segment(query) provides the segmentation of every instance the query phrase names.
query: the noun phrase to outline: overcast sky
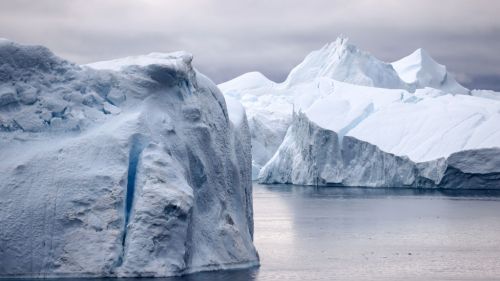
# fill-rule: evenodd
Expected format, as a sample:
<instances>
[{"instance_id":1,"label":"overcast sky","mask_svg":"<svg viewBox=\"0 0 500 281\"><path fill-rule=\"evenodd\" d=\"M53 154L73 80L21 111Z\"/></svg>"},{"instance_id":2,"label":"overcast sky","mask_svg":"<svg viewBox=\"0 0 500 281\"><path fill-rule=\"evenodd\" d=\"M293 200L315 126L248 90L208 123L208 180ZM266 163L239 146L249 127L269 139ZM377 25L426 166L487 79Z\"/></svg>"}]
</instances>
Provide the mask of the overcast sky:
<instances>
[{"instance_id":1,"label":"overcast sky","mask_svg":"<svg viewBox=\"0 0 500 281\"><path fill-rule=\"evenodd\" d=\"M354 44L385 61L397 60L420 47L424 48L439 62L446 65L459 81L472 88L487 88L500 90L500 1L494 0L424 0L412 1L390 0L261 0L157 0L75 0L69 1L41 0L23 1L0 0L0 36L23 43L45 45L61 56L78 63L84 63L152 52L165 52L185 50L195 54L194 65L217 82L222 82L249 71L260 71L275 81L283 81L291 68L297 64L310 52L335 39L338 35L343 34Z\"/></svg>"}]
</instances>

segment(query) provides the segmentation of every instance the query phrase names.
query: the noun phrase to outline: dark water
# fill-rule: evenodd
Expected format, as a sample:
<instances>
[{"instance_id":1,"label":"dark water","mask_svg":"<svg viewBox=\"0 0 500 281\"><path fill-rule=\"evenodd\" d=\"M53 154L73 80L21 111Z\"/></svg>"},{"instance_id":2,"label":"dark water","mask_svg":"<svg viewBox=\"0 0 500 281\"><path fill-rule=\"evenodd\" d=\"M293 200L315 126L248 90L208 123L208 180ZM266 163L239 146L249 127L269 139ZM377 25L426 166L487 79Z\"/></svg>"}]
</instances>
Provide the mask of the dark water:
<instances>
[{"instance_id":1,"label":"dark water","mask_svg":"<svg viewBox=\"0 0 500 281\"><path fill-rule=\"evenodd\" d=\"M154 279L163 281L260 280L500 280L500 191L465 191L398 189L340 188L327 187L323 188L280 185L270 186L254 185L255 243L261 257L261 267L246 270L224 271L193 274L185 277Z\"/></svg>"}]
</instances>

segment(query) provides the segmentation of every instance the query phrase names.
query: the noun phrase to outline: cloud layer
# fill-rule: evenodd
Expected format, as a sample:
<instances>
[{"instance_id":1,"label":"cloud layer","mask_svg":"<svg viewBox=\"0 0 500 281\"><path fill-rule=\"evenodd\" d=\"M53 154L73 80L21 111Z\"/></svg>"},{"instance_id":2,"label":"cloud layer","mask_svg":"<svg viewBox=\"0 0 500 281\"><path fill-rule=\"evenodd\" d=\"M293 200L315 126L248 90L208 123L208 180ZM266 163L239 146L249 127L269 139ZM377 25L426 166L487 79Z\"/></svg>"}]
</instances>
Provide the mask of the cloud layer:
<instances>
[{"instance_id":1,"label":"cloud layer","mask_svg":"<svg viewBox=\"0 0 500 281\"><path fill-rule=\"evenodd\" d=\"M61 56L79 63L84 63L157 51L164 52L180 50L186 50L195 54L195 65L217 82L225 81L245 72L259 70L275 81L283 80L292 67L300 62L307 53L318 48L342 34L350 38L352 42L383 60L392 61L404 56L422 46L438 61L448 66L460 81L473 88L492 88L500 90L500 20L498 16L500 1L492 0L443 0L439 1L429 0L408 1L390 0L360 0L356 1L338 0L301 1L297 0L239 0L187 0L183 1L121 0L76 0L68 1L46 0L30 1L20 0L16 1L0 0L0 36L24 43L45 45Z\"/></svg>"}]
</instances>

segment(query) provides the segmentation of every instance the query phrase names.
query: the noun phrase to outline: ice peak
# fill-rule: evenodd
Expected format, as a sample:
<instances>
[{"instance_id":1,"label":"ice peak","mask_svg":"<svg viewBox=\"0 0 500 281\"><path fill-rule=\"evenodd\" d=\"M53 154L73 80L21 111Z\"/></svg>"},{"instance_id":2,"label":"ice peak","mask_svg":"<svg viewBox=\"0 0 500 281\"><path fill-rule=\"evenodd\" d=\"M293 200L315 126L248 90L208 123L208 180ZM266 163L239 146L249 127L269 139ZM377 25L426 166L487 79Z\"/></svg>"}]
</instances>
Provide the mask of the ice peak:
<instances>
[{"instance_id":1,"label":"ice peak","mask_svg":"<svg viewBox=\"0 0 500 281\"><path fill-rule=\"evenodd\" d=\"M322 51L335 52L345 49L350 45L355 48L357 48L355 46L349 43L349 39L347 38L342 35L338 37L337 38L337 39L324 45L320 50L320 52Z\"/></svg>"},{"instance_id":2,"label":"ice peak","mask_svg":"<svg viewBox=\"0 0 500 281\"><path fill-rule=\"evenodd\" d=\"M448 72L446 66L440 64L432 58L430 54L425 50L420 48L409 55L397 61L392 63L392 65L404 82L413 84L418 88L430 87L442 90L446 92L461 94L467 94L469 90L460 85Z\"/></svg>"},{"instance_id":3,"label":"ice peak","mask_svg":"<svg viewBox=\"0 0 500 281\"><path fill-rule=\"evenodd\" d=\"M419 48L415 50L412 54L418 55L418 56L422 57L431 58L431 57L428 52L424 49L423 48Z\"/></svg>"},{"instance_id":4,"label":"ice peak","mask_svg":"<svg viewBox=\"0 0 500 281\"><path fill-rule=\"evenodd\" d=\"M420 48L416 50L413 53L406 57L407 61L411 59L416 62L420 62L421 65L424 66L435 68L442 68L446 69L446 67L445 66L440 64L434 60L430 54L424 49Z\"/></svg>"},{"instance_id":5,"label":"ice peak","mask_svg":"<svg viewBox=\"0 0 500 281\"><path fill-rule=\"evenodd\" d=\"M311 53L310 55L317 53L321 57L328 58L330 59L322 62L321 66L327 67L333 63L338 60L342 60L346 55L359 53L360 54L364 53L358 49L359 48L350 42L349 38L345 37L341 35L334 41L330 42L326 44L320 49Z\"/></svg>"},{"instance_id":6,"label":"ice peak","mask_svg":"<svg viewBox=\"0 0 500 281\"><path fill-rule=\"evenodd\" d=\"M291 71L285 82L286 85L298 84L316 79L316 78L325 77L345 82L366 86L371 86L385 88L407 88L406 84L401 80L390 64L385 63L379 60L368 53L360 50L355 45L351 44L347 38L340 36L334 41L311 53L296 67Z\"/></svg>"}]
</instances>

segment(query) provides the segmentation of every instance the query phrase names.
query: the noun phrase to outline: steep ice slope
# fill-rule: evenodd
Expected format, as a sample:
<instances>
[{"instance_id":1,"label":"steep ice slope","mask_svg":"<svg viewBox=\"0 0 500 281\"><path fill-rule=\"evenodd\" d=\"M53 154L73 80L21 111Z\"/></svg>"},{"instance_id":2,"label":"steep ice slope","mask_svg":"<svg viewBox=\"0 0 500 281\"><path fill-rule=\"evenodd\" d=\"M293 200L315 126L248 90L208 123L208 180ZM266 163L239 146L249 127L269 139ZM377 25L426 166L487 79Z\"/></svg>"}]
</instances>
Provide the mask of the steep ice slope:
<instances>
[{"instance_id":1,"label":"steep ice slope","mask_svg":"<svg viewBox=\"0 0 500 281\"><path fill-rule=\"evenodd\" d=\"M408 159L397 157L386 157L390 154L382 152L375 147L365 144L365 147L357 147L351 150L345 149L357 144L351 138L346 137L341 141L337 133L333 131L324 129L311 122L304 113L293 114L292 124L288 130L283 142L274 156L261 171L259 181L270 183L289 183L310 185L319 184L335 184L375 186L392 186L392 184L409 185L415 180L414 168ZM366 173L367 167L381 168L377 170L371 169L370 173ZM380 161L384 162L384 167L377 165Z\"/></svg>"},{"instance_id":2,"label":"steep ice slope","mask_svg":"<svg viewBox=\"0 0 500 281\"><path fill-rule=\"evenodd\" d=\"M0 189L0 276L50 277L55 276L166 276L194 271L255 265L259 261L251 239L253 235L250 138L244 111L231 110L232 114L228 115L224 98L212 82L191 66L192 56L186 53L158 54L92 65L96 67L115 69L110 71L78 66L57 57L44 47L22 46L2 39L0 46Z\"/></svg>"},{"instance_id":3,"label":"steep ice slope","mask_svg":"<svg viewBox=\"0 0 500 281\"><path fill-rule=\"evenodd\" d=\"M407 83L416 85L416 88L422 88L429 87L441 90L445 92L459 94L469 94L469 90L458 83L447 70L445 65L438 64L424 49L418 49L408 56L392 63L392 65L402 79Z\"/></svg>"},{"instance_id":4,"label":"steep ice slope","mask_svg":"<svg viewBox=\"0 0 500 281\"><path fill-rule=\"evenodd\" d=\"M258 180L265 183L288 183L308 185L331 185L385 187L429 187L452 188L500 188L500 148L472 150L466 150L452 154L448 159L442 158L432 161L416 163L407 157L386 152L374 145L351 136L340 137L338 133L321 127L313 122L303 113L293 114L293 119L282 144L274 156L262 169Z\"/></svg>"}]
</instances>

